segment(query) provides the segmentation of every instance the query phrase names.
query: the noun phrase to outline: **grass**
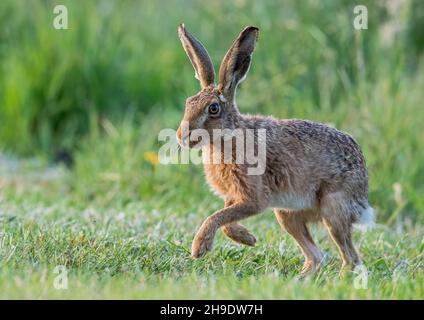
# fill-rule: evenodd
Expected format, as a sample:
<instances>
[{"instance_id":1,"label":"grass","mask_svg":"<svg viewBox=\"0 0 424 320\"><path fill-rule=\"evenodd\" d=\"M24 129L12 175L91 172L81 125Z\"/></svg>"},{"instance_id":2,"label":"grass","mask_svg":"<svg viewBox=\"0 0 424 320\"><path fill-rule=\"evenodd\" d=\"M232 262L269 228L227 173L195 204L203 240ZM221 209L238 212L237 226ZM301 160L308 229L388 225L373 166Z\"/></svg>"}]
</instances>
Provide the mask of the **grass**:
<instances>
[{"instance_id":1,"label":"grass","mask_svg":"<svg viewBox=\"0 0 424 320\"><path fill-rule=\"evenodd\" d=\"M424 71L421 27L424 8L421 1L404 1L394 10L389 2L362 1L369 9L369 30L355 31L352 26L353 1L300 2L296 0L256 2L238 1L188 2L185 7L176 2L94 1L81 3L62 1L69 9L69 30L59 31L51 27L53 1L0 2L0 298L259 298L424 299L423 255L424 243L424 158L423 103ZM338 279L340 260L334 246L322 228L316 228L313 233L328 256L326 266L313 279L297 279L302 263L301 253L289 236L281 231L271 211L244 222L259 240L255 249L237 246L219 232L213 251L201 260L190 260L189 250L193 236L203 219L223 205L208 189L199 166L157 164L154 157L161 145L156 138L162 128L176 128L181 120L184 99L199 89L176 34L176 27L181 21L207 45L216 66L240 29L247 24L259 25L261 33L249 75L238 92L238 104L242 112L268 114L281 118L304 118L332 124L352 134L359 142L365 154L370 175L370 201L377 213L378 228L365 234L355 233L355 239L370 273L367 289L354 289L355 275ZM76 162L71 171L51 163L54 153L68 149ZM54 289L55 268L64 264L69 272L68 290Z\"/></svg>"},{"instance_id":2,"label":"grass","mask_svg":"<svg viewBox=\"0 0 424 320\"><path fill-rule=\"evenodd\" d=\"M0 298L165 298L174 299L191 298L300 299L422 299L424 295L423 257L424 253L424 227L408 222L398 223L389 228L380 224L371 232L355 234L355 239L370 273L366 289L354 289L356 275L350 274L339 280L340 259L334 245L322 228L316 227L313 232L327 255L326 265L315 277L301 280L298 276L302 262L302 257L295 243L286 233L282 233L271 211L246 221L246 225L260 239L255 249L236 245L219 233L216 240L214 251L201 260L191 260L189 250L194 232L206 215L221 205L209 195L190 206L170 205L166 197L156 196L154 206L140 201L101 206L76 201L73 193L69 193L71 173L59 168L44 168L42 163L21 161L17 162L10 160L2 162L2 167L13 174L3 173L2 198L0 202L0 262ZM55 289L55 267L65 265L68 271L68 290ZM185 198L194 200L193 191L178 190ZM14 172L9 166L14 163Z\"/></svg>"}]
</instances>

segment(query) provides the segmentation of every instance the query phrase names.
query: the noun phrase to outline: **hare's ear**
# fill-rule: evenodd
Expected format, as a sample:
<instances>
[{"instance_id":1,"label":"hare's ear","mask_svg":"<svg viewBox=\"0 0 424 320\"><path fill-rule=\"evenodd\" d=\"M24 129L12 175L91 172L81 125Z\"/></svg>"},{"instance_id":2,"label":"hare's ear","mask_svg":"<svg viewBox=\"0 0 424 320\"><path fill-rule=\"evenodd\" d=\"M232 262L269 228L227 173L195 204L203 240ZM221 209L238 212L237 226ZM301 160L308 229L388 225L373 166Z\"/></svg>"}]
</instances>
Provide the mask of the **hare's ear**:
<instances>
[{"instance_id":1,"label":"hare's ear","mask_svg":"<svg viewBox=\"0 0 424 320\"><path fill-rule=\"evenodd\" d=\"M250 66L252 54L254 50L258 37L259 29L250 25L242 31L234 42L226 54L221 64L219 71L219 88L224 95L225 96L230 99L234 99L234 94L238 84L245 79Z\"/></svg>"},{"instance_id":2,"label":"hare's ear","mask_svg":"<svg viewBox=\"0 0 424 320\"><path fill-rule=\"evenodd\" d=\"M184 24L180 24L178 31L180 39L184 49L190 60L195 70L195 77L200 81L202 89L214 83L215 74L212 62L209 56L207 51L200 41L196 39L193 35L186 31Z\"/></svg>"}]
</instances>

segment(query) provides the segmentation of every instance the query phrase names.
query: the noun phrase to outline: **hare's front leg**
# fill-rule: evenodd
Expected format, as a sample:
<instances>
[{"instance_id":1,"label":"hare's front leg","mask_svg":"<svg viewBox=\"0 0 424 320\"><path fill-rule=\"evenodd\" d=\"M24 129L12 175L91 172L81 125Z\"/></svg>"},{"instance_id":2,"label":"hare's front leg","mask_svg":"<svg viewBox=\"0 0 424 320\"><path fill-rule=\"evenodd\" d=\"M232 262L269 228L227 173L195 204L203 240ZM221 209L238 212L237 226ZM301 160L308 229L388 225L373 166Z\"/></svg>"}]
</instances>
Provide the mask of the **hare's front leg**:
<instances>
[{"instance_id":1,"label":"hare's front leg","mask_svg":"<svg viewBox=\"0 0 424 320\"><path fill-rule=\"evenodd\" d=\"M255 236L250 233L244 226L237 223L231 223L222 227L222 230L225 235L234 241L241 244L249 246L254 246L256 242L256 240Z\"/></svg>"},{"instance_id":2,"label":"hare's front leg","mask_svg":"<svg viewBox=\"0 0 424 320\"><path fill-rule=\"evenodd\" d=\"M223 233L232 240L238 243L249 246L254 246L256 242L256 238L243 226L235 222L223 226L222 229ZM225 203L225 207L228 207L235 203L234 202L230 200L226 200Z\"/></svg>"},{"instance_id":3,"label":"hare's front leg","mask_svg":"<svg viewBox=\"0 0 424 320\"><path fill-rule=\"evenodd\" d=\"M211 250L216 231L223 226L227 226L235 222L261 212L264 208L259 205L260 204L247 202L248 203L237 203L229 206L216 212L210 216L203 222L194 239L192 245L192 257L197 258L203 256L206 252Z\"/></svg>"}]
</instances>

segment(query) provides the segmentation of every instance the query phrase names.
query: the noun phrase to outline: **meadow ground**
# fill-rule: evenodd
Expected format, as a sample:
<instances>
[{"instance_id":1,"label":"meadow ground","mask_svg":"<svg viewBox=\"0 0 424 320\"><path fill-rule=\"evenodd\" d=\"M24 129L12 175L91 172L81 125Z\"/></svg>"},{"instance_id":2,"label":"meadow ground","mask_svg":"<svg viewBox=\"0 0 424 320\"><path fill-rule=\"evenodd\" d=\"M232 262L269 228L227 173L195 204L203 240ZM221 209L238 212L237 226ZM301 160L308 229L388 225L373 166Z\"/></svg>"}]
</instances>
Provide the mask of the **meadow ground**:
<instances>
[{"instance_id":1,"label":"meadow ground","mask_svg":"<svg viewBox=\"0 0 424 320\"><path fill-rule=\"evenodd\" d=\"M173 1L118 1L108 0L79 2L64 0L69 9L69 30L57 30L52 27L54 1L21 1L5 0L0 2L0 298L201 298L424 299L424 293L424 81L423 42L424 2L419 0L361 1L368 9L368 30L354 30L352 22L355 1L299 1L295 0L245 1L187 1L185 6ZM203 220L222 206L221 200L211 194L204 180L201 167L194 165L165 165L158 163L158 133L165 128L177 128L182 116L184 100L199 88L177 36L177 26L181 21L207 45L216 67L233 39L245 25L260 26L260 36L248 77L238 91L238 105L241 112L267 114L280 118L304 118L329 124L352 134L361 145L367 162L370 178L369 199L377 214L377 228L364 234L356 231L355 239L369 272L368 281L351 274L340 280L337 273L341 263L335 246L321 227L314 228L315 237L326 254L326 265L314 278L298 279L303 259L294 241L280 229L271 210L243 222L259 240L255 248L246 248L234 244L219 232L212 252L200 260L191 260L189 252L193 236ZM56 154L66 149L75 161L71 170L53 163ZM55 289L59 277L57 266L67 267L68 290Z\"/></svg>"},{"instance_id":2,"label":"meadow ground","mask_svg":"<svg viewBox=\"0 0 424 320\"><path fill-rule=\"evenodd\" d=\"M192 260L189 251L194 232L205 216L220 206L220 201L210 196L201 197L197 202L176 206L170 205L170 200L159 194L146 203L139 201L109 205L81 203L71 191L69 172L58 168L45 168L37 162L16 162L12 159L2 160L3 192L0 201L0 253L1 259L0 298L112 298L227 299L231 298L250 299L363 299L422 299L424 294L423 258L424 254L423 227L409 222L397 223L390 227L380 224L373 230L366 233L356 232L355 240L361 252L368 270L368 276L348 273L342 280L338 275L340 260L336 248L322 228L315 228L315 236L326 253L326 264L316 276L304 279L298 277L302 262L302 257L296 245L287 233L282 233L271 210L244 222L260 240L255 248L247 248L237 245L218 233L214 250L202 260ZM55 284L63 285L57 266L66 266L68 290L56 289ZM191 190L179 189L180 196L193 199Z\"/></svg>"}]
</instances>

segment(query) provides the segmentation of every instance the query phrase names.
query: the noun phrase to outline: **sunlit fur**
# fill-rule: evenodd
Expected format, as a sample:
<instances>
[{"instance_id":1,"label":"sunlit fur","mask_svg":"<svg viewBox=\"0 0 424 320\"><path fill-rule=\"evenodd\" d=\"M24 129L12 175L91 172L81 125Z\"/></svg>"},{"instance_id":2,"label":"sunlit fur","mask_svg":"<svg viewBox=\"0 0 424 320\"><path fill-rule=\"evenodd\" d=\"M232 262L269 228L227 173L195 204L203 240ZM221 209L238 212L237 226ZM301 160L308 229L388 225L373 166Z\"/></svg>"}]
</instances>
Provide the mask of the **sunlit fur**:
<instances>
[{"instance_id":1,"label":"sunlit fur","mask_svg":"<svg viewBox=\"0 0 424 320\"><path fill-rule=\"evenodd\" d=\"M338 248L343 259L343 266L356 266L361 264L361 260L352 242L352 224L357 223L373 223L372 209L368 203L368 177L364 157L357 142L349 135L327 125L305 120L280 120L272 117L244 115L239 112L235 100L235 93L237 86L247 73L258 35L258 29L253 27L245 28L230 48L220 67L220 84L214 85L214 72L208 69L212 65L206 52L199 41L193 42L194 37L185 30L184 26L180 26L179 32L182 43L191 42L184 48L195 48L187 54L191 57L196 56L196 51L203 53L193 65L199 75L208 75L208 79L201 79L202 89L198 94L187 99L183 120L190 122L190 130L201 128L211 133L213 129L266 129L266 169L263 175L247 175L247 164L204 164L206 179L213 190L225 200L225 207L207 218L197 233L192 246L192 257L200 257L211 249L215 233L220 228L233 240L246 245L255 245L256 239L238 221L262 212L269 207L273 208L279 223L298 243L305 257L302 273L308 273L317 269L321 263L323 255L312 239L307 226L309 222L322 221ZM220 103L221 115L215 119L207 115L207 107L212 103ZM203 146L202 151L205 157L212 157L216 151L215 144L211 143ZM182 140L181 127L176 136Z\"/></svg>"}]
</instances>

